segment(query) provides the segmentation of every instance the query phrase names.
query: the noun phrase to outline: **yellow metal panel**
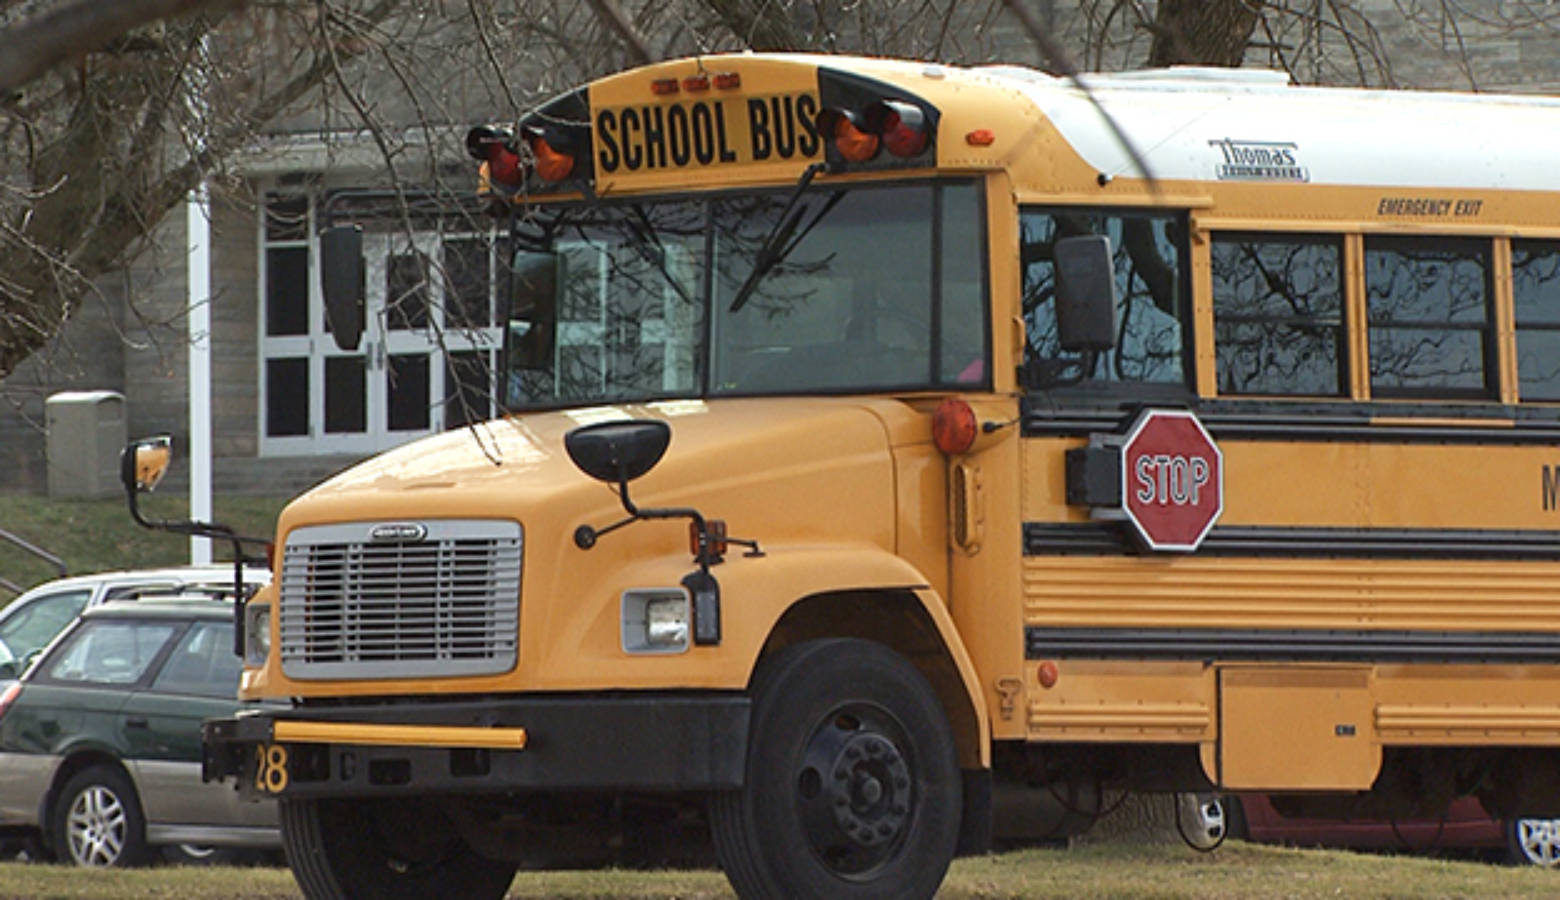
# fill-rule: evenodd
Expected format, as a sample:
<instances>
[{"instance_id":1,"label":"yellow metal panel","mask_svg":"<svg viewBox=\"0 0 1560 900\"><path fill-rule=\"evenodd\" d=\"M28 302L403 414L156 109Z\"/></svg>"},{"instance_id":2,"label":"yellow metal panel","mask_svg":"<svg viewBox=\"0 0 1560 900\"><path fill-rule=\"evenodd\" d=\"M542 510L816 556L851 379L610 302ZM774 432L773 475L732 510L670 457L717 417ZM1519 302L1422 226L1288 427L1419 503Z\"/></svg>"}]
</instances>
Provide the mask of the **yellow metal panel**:
<instances>
[{"instance_id":1,"label":"yellow metal panel","mask_svg":"<svg viewBox=\"0 0 1560 900\"><path fill-rule=\"evenodd\" d=\"M1194 367L1196 388L1199 395L1209 397L1217 395L1217 363L1215 349L1214 311L1212 297L1211 247L1207 231L1193 231L1190 252L1190 257L1193 303L1193 330L1196 349Z\"/></svg>"},{"instance_id":2,"label":"yellow metal panel","mask_svg":"<svg viewBox=\"0 0 1560 900\"><path fill-rule=\"evenodd\" d=\"M1367 295L1364 262L1364 237L1356 232L1345 236L1345 312L1350 378L1349 391L1352 399L1364 401L1370 398Z\"/></svg>"},{"instance_id":3,"label":"yellow metal panel","mask_svg":"<svg viewBox=\"0 0 1560 900\"><path fill-rule=\"evenodd\" d=\"M1381 749L1374 732L1370 667L1282 667L1228 668L1220 672L1220 732L1216 783L1227 789L1276 790L1366 790L1373 784L1381 765Z\"/></svg>"},{"instance_id":4,"label":"yellow metal panel","mask_svg":"<svg viewBox=\"0 0 1560 900\"><path fill-rule=\"evenodd\" d=\"M1028 709L1028 738L1034 740L1153 742L1196 742L1212 740L1215 736L1213 716L1214 681L1212 669L1196 662L1058 660L1056 685L1048 689L1039 687L1037 670L1043 661L1031 661L1026 671L1026 684L1030 685Z\"/></svg>"},{"instance_id":5,"label":"yellow metal panel","mask_svg":"<svg viewBox=\"0 0 1560 900\"><path fill-rule=\"evenodd\" d=\"M273 726L273 740L283 743L320 743L397 746L425 746L519 750L526 746L527 733L525 728L513 728L345 723L315 721L278 720Z\"/></svg>"},{"instance_id":6,"label":"yellow metal panel","mask_svg":"<svg viewBox=\"0 0 1560 900\"><path fill-rule=\"evenodd\" d=\"M1024 559L1025 622L1029 625L1095 627L1278 628L1560 632L1560 564L1424 560L1326 560L1248 558L1067 556Z\"/></svg>"},{"instance_id":7,"label":"yellow metal panel","mask_svg":"<svg viewBox=\"0 0 1560 900\"><path fill-rule=\"evenodd\" d=\"M1497 342L1497 364L1499 375L1499 395L1502 403L1513 404L1517 402L1519 380L1514 315L1513 282L1511 274L1512 251L1509 238L1495 239L1492 262L1494 279L1494 323Z\"/></svg>"}]
</instances>

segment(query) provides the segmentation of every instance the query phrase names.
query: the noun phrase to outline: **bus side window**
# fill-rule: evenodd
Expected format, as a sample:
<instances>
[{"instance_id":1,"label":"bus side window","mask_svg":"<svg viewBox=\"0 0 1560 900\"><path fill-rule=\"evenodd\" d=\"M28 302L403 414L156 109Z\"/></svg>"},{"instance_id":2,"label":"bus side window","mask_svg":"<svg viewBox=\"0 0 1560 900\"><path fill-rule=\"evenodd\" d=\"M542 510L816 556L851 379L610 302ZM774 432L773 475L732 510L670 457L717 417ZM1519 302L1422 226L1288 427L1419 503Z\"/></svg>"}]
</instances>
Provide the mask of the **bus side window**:
<instances>
[{"instance_id":1,"label":"bus side window","mask_svg":"<svg viewBox=\"0 0 1560 900\"><path fill-rule=\"evenodd\" d=\"M1339 396L1348 384L1345 322L1343 316L1342 237L1314 235L1229 233L1214 235L1210 244L1218 387L1220 394Z\"/></svg>"},{"instance_id":2,"label":"bus side window","mask_svg":"<svg viewBox=\"0 0 1560 900\"><path fill-rule=\"evenodd\" d=\"M1181 324L1190 321L1183 214L1152 211L1029 208L1021 212L1021 263L1023 267L1023 306L1027 337L1025 360L1026 380L1032 388L1079 380L1186 384L1189 328ZM1061 350L1055 327L1053 246L1057 238L1098 233L1109 237L1114 250L1120 330L1115 349L1099 354L1092 371L1083 371L1082 355Z\"/></svg>"},{"instance_id":3,"label":"bus side window","mask_svg":"<svg viewBox=\"0 0 1560 900\"><path fill-rule=\"evenodd\" d=\"M1365 237L1365 261L1371 389L1373 396L1492 399L1496 392L1495 344L1492 311L1492 246L1488 238Z\"/></svg>"},{"instance_id":4,"label":"bus side window","mask_svg":"<svg viewBox=\"0 0 1560 900\"><path fill-rule=\"evenodd\" d=\"M1560 241L1514 240L1512 244L1512 266L1519 381L1519 396L1522 401L1560 402Z\"/></svg>"}]
</instances>

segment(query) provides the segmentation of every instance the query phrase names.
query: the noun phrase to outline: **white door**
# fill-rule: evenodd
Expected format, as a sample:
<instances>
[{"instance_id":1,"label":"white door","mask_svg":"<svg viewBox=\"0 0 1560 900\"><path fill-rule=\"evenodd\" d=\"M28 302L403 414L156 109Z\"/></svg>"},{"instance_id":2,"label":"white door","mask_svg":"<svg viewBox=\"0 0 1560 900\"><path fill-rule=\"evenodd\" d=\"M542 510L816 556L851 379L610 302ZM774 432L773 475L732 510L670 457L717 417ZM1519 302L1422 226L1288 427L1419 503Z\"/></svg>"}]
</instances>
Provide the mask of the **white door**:
<instances>
[{"instance_id":1,"label":"white door","mask_svg":"<svg viewBox=\"0 0 1560 900\"><path fill-rule=\"evenodd\" d=\"M268 454L372 453L433 432L488 418L494 413L491 397L501 331L494 325L495 275L492 236L485 234L402 233L365 235L365 330L355 351L341 351L330 336L319 294L316 253L309 253L307 284L290 291L267 290L267 305L307 303L308 310L292 313L293 334L264 338L265 370L262 374L267 420L262 448Z\"/></svg>"}]
</instances>

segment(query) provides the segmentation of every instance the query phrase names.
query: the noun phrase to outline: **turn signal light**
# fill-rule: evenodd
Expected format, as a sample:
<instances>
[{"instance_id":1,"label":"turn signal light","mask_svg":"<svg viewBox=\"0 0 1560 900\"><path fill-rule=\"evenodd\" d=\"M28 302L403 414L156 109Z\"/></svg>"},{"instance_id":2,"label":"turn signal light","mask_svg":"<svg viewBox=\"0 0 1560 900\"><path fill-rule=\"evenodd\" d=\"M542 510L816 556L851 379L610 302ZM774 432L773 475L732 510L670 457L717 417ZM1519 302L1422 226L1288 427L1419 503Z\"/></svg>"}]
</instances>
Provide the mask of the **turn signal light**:
<instances>
[{"instance_id":1,"label":"turn signal light","mask_svg":"<svg viewBox=\"0 0 1560 900\"><path fill-rule=\"evenodd\" d=\"M974 445L979 429L976 414L967 402L958 398L950 398L943 401L934 412L932 424L934 444L943 453L951 456L965 453Z\"/></svg>"}]
</instances>

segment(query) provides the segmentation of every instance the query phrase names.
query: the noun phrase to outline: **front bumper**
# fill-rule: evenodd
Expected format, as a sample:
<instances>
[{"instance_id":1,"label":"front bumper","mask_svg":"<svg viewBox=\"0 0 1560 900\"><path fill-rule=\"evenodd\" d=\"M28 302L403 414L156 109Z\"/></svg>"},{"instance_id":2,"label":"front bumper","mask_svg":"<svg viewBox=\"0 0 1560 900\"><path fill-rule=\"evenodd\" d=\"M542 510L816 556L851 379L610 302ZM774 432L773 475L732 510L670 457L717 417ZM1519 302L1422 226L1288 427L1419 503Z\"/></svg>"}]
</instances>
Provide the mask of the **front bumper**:
<instances>
[{"instance_id":1,"label":"front bumper","mask_svg":"<svg viewBox=\"0 0 1560 900\"><path fill-rule=\"evenodd\" d=\"M240 791L248 797L342 797L416 793L498 793L515 791L594 790L680 791L740 788L745 766L750 705L745 694L718 692L553 695L436 702L406 702L344 707L264 709L204 723L203 777L207 780L236 777Z\"/></svg>"}]
</instances>

